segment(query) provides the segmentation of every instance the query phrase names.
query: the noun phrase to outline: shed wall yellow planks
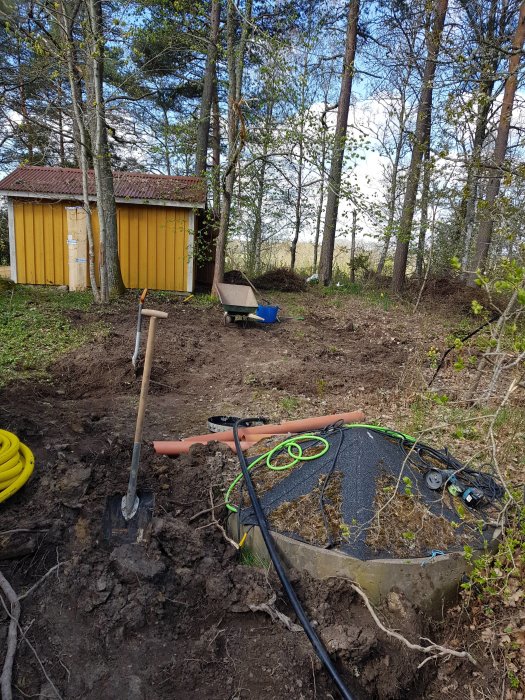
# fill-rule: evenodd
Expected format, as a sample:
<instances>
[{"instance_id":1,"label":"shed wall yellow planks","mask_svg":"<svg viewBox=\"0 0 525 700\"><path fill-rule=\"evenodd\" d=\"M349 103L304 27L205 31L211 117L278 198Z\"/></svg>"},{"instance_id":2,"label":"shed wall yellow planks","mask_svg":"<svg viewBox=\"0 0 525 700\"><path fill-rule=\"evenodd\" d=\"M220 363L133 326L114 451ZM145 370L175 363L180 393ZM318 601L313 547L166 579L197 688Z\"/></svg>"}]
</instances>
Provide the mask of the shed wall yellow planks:
<instances>
[{"instance_id":1,"label":"shed wall yellow planks","mask_svg":"<svg viewBox=\"0 0 525 700\"><path fill-rule=\"evenodd\" d=\"M191 209L185 208L141 205L137 204L117 204L117 219L121 270L126 287L193 292L193 262L190 255L193 214ZM68 281L67 222L66 206L78 206L78 202L12 199L13 212L17 278L18 283L32 284L67 285ZM99 229L97 211L93 210L93 224L96 256L98 252Z\"/></svg>"}]
</instances>

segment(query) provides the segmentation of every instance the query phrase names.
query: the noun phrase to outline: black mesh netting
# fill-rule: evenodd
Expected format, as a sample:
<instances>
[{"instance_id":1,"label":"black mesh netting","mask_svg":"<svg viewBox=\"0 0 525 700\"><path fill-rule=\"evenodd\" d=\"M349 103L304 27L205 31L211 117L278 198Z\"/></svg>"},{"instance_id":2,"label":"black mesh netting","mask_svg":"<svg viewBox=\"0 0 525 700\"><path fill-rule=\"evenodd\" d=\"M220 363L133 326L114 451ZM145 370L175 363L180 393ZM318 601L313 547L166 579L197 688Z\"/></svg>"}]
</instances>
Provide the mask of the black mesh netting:
<instances>
[{"instance_id":1,"label":"black mesh netting","mask_svg":"<svg viewBox=\"0 0 525 700\"><path fill-rule=\"evenodd\" d=\"M484 500L475 508L467 507L459 495L451 495L447 489L431 490L424 481L429 469L450 469L450 461L446 453L419 454L400 439L365 427L339 428L321 434L329 441L329 450L323 455L310 461L300 462L266 490L259 488L259 498L272 530L323 547L329 546L362 559L430 556L439 552L462 551L467 544L477 549L493 539L494 528L490 525L501 493L495 480L484 474ZM245 505L240 511L240 522L246 526L257 524L253 509ZM300 443L304 452L317 444L313 441ZM462 479L461 465L454 459L454 471ZM254 468L253 478L257 481L257 470L266 468L262 465ZM317 523L317 528L310 527L311 523Z\"/></svg>"}]
</instances>

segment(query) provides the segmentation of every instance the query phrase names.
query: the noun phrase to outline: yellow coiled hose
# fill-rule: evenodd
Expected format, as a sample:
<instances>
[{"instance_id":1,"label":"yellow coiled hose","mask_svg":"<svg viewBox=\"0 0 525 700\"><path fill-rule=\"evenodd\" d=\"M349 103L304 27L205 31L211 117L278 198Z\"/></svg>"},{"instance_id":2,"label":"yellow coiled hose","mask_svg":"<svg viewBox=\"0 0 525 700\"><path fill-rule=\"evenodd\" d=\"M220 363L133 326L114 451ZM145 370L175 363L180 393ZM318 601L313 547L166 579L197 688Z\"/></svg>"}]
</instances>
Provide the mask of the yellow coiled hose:
<instances>
[{"instance_id":1,"label":"yellow coiled hose","mask_svg":"<svg viewBox=\"0 0 525 700\"><path fill-rule=\"evenodd\" d=\"M33 471L34 467L34 456L30 449L22 443L20 441L17 436L10 432L0 429L0 502L4 501L15 493L26 483Z\"/></svg>"}]
</instances>

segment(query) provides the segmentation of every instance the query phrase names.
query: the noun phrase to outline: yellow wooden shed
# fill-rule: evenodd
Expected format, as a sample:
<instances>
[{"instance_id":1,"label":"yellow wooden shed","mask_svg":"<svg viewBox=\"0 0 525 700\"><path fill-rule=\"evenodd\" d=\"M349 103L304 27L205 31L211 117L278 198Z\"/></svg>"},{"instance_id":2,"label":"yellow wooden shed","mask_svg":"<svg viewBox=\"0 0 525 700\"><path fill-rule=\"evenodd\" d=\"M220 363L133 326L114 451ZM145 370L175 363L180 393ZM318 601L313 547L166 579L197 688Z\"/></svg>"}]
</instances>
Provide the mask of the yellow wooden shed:
<instances>
[{"instance_id":1,"label":"yellow wooden shed","mask_svg":"<svg viewBox=\"0 0 525 700\"><path fill-rule=\"evenodd\" d=\"M113 174L116 201L120 264L125 285L130 288L144 288L193 292L196 270L194 250L199 210L205 207L205 186L202 178L172 176L118 171ZM81 206L82 196L81 170L65 168L29 166L20 166L0 182L0 194L7 196L8 207L11 277L15 282L26 284L67 285L69 280L67 240L67 207ZM96 256L98 252L98 222L93 172L89 172L89 193L93 206L93 224Z\"/></svg>"}]
</instances>

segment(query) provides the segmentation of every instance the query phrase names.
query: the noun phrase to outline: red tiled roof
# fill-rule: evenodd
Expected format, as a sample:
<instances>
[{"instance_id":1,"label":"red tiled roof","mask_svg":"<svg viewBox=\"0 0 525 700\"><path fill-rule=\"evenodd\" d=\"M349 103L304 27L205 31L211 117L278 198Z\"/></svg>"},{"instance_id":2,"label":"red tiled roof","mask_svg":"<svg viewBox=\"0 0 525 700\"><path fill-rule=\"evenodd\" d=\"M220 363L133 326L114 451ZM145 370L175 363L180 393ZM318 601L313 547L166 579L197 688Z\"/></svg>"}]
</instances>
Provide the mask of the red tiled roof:
<instances>
[{"instance_id":1,"label":"red tiled roof","mask_svg":"<svg viewBox=\"0 0 525 700\"><path fill-rule=\"evenodd\" d=\"M171 176L121 171L113 171L115 196L118 198L191 203L202 206L205 202L205 186L203 178L195 177ZM0 182L0 191L7 192L15 196L19 193L29 193L55 195L59 198L65 198L69 195L75 197L82 196L81 169L37 166L19 166ZM93 170L90 170L88 176L88 187L90 196L96 196Z\"/></svg>"}]
</instances>

